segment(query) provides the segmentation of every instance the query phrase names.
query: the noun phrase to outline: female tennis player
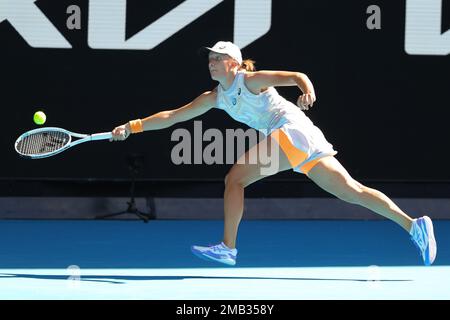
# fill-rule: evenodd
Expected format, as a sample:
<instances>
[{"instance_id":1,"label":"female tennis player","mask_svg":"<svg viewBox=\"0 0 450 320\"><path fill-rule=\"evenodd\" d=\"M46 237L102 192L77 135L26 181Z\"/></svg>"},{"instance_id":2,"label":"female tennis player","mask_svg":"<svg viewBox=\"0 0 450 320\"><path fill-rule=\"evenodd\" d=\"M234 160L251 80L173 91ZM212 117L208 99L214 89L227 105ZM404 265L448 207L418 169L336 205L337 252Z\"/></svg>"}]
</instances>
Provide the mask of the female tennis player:
<instances>
[{"instance_id":1,"label":"female tennis player","mask_svg":"<svg viewBox=\"0 0 450 320\"><path fill-rule=\"evenodd\" d=\"M163 129L198 116L215 107L224 110L234 119L258 130L266 130L267 134L266 139L249 149L231 168L225 179L224 206L224 230L223 241L219 244L211 246L192 246L191 251L199 257L235 266L237 256L236 241L238 229L243 213L244 197L244 188L269 174L261 169L267 166L267 162L260 159L262 154L278 154L278 170L274 170L271 174L290 169L305 175L326 191L347 202L363 206L397 223L409 233L414 244L418 247L425 265L429 265L434 262L437 250L431 218L425 216L414 219L401 210L394 202L381 192L363 185L351 177L347 171L335 157L336 152L321 132L303 112L313 106L316 100L313 84L305 74L299 72L279 71L255 71L252 59L243 61L240 49L231 42L219 41L212 47L203 48L208 52L209 62L208 66L212 79L219 83L215 89L202 94L191 102L177 109L159 112L143 119L135 119L112 130L113 140L125 140L130 134L151 130ZM297 101L297 106L281 97L274 87L279 86L297 86L302 92ZM247 163L244 159L258 159L257 163Z\"/></svg>"}]
</instances>

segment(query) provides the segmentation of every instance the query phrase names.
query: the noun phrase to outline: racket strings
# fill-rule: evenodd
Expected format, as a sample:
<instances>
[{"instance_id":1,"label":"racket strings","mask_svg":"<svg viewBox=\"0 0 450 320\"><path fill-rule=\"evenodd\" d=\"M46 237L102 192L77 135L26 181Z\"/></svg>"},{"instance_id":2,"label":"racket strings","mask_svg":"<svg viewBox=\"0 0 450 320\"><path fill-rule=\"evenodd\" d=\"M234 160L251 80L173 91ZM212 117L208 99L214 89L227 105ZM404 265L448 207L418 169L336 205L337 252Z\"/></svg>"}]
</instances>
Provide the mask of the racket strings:
<instances>
[{"instance_id":1,"label":"racket strings","mask_svg":"<svg viewBox=\"0 0 450 320\"><path fill-rule=\"evenodd\" d=\"M70 136L64 132L52 131L48 131L44 132L40 132L31 134L25 137L18 143L17 148L22 154L31 155L45 154L46 153L53 152L62 148L70 142Z\"/></svg>"}]
</instances>

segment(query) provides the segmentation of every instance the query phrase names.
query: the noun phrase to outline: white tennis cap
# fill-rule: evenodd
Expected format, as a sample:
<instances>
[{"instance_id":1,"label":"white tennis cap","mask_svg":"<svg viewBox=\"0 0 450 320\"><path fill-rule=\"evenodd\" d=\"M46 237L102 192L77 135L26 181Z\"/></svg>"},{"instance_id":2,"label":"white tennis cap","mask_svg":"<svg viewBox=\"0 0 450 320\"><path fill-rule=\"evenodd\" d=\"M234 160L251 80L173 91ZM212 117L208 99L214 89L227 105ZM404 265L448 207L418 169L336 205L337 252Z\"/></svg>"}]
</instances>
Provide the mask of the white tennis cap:
<instances>
[{"instance_id":1,"label":"white tennis cap","mask_svg":"<svg viewBox=\"0 0 450 320\"><path fill-rule=\"evenodd\" d=\"M212 48L210 47L206 47L204 48L208 50L214 52L228 55L234 59L241 65L243 61L241 52L238 46L231 42L227 41L218 41Z\"/></svg>"}]
</instances>

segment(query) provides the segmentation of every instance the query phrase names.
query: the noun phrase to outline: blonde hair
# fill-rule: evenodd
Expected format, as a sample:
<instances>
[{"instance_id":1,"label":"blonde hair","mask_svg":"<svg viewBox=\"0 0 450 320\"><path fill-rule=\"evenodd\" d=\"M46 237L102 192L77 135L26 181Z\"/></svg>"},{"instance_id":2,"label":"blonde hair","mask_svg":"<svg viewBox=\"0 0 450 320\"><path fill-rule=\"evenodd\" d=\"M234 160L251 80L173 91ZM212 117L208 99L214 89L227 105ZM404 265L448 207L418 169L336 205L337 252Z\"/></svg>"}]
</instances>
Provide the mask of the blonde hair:
<instances>
[{"instance_id":1,"label":"blonde hair","mask_svg":"<svg viewBox=\"0 0 450 320\"><path fill-rule=\"evenodd\" d=\"M255 65L255 61L250 59L247 59L243 61L240 67L240 70L250 71L254 71L256 70Z\"/></svg>"}]
</instances>

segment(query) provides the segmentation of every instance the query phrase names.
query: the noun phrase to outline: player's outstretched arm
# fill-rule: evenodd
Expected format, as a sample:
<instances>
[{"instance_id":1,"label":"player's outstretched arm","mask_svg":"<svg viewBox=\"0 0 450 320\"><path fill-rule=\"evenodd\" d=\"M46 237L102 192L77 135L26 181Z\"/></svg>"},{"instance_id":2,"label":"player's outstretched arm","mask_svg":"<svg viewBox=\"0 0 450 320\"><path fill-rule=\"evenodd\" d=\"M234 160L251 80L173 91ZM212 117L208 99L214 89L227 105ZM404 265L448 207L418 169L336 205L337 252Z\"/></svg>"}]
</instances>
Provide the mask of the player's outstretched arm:
<instances>
[{"instance_id":1,"label":"player's outstretched arm","mask_svg":"<svg viewBox=\"0 0 450 320\"><path fill-rule=\"evenodd\" d=\"M177 109L162 111L142 119L138 119L130 121L112 130L113 138L110 140L117 141L125 140L132 133L136 133L145 131L156 130L167 128L177 123L192 119L206 112L215 106L216 94L214 91L208 91L203 93L191 102Z\"/></svg>"}]
</instances>

